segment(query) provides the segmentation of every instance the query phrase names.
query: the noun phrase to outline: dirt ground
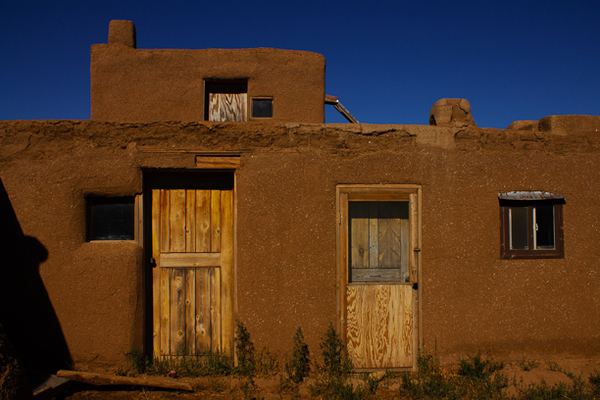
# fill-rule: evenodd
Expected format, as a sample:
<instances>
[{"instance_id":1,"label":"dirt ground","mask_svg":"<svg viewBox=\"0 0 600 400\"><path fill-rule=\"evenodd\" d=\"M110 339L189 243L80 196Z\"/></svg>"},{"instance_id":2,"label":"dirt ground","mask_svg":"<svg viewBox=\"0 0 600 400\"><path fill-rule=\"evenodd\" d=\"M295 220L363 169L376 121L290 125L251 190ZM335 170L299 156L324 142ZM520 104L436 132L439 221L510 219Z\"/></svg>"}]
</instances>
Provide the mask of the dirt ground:
<instances>
[{"instance_id":1,"label":"dirt ground","mask_svg":"<svg viewBox=\"0 0 600 400\"><path fill-rule=\"evenodd\" d=\"M294 393L287 393L279 391L279 376L255 378L255 391L243 391L244 381L237 378L229 377L181 378L180 380L190 383L194 389L193 393L141 388L98 388L76 384L72 387L71 392L60 398L66 400L100 400L151 399L185 400L192 399L196 400L223 399L250 399L254 398L267 400L300 398L301 399L318 399L322 397L312 397L309 392L309 387L314 381L309 380L302 385L299 392L300 397L294 397ZM596 370L600 371L600 359L561 359L553 362L528 360L506 363L501 372L508 377L510 384L507 390L507 394L516 394L518 386L526 386L544 382L550 386L563 382L568 384L572 382L568 375L580 377L586 380L589 375ZM399 383L399 378L394 378L387 381L382 381L376 394L376 398L384 400L402 399L398 393ZM355 387L364 384L363 380L358 377L351 380ZM444 367L452 369L452 365Z\"/></svg>"}]
</instances>

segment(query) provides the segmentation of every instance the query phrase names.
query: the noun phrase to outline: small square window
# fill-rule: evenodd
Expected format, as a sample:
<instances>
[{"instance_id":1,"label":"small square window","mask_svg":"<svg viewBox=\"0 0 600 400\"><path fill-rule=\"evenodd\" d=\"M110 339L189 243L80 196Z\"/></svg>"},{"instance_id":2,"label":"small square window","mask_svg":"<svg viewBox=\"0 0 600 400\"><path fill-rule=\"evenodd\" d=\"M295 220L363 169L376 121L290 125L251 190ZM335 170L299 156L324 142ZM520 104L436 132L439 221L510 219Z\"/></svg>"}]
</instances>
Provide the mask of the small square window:
<instances>
[{"instance_id":1,"label":"small square window","mask_svg":"<svg viewBox=\"0 0 600 400\"><path fill-rule=\"evenodd\" d=\"M562 196L544 192L510 192L499 194L501 225L501 257L506 259L519 258L564 258L564 246L562 208L565 200Z\"/></svg>"},{"instance_id":2,"label":"small square window","mask_svg":"<svg viewBox=\"0 0 600 400\"><path fill-rule=\"evenodd\" d=\"M252 118L272 118L272 99L268 98L252 98Z\"/></svg>"},{"instance_id":3,"label":"small square window","mask_svg":"<svg viewBox=\"0 0 600 400\"><path fill-rule=\"evenodd\" d=\"M134 197L87 197L87 237L88 241L99 240L135 240L135 202Z\"/></svg>"}]
</instances>

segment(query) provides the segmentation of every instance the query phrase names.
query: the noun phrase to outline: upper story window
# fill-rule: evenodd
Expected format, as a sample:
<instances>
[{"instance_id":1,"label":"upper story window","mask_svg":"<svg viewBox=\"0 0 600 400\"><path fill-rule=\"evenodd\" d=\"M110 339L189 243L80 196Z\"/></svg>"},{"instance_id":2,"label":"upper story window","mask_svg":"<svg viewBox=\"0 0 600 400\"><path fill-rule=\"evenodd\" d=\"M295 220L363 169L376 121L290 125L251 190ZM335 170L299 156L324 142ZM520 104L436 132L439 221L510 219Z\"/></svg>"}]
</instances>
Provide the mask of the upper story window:
<instances>
[{"instance_id":1,"label":"upper story window","mask_svg":"<svg viewBox=\"0 0 600 400\"><path fill-rule=\"evenodd\" d=\"M524 191L522 192L499 193L501 226L501 257L506 259L519 258L564 258L563 212L564 196L538 191Z\"/></svg>"},{"instance_id":2,"label":"upper story window","mask_svg":"<svg viewBox=\"0 0 600 400\"><path fill-rule=\"evenodd\" d=\"M247 80L205 80L205 110L204 112L206 121L234 122L243 122L247 121Z\"/></svg>"},{"instance_id":3,"label":"upper story window","mask_svg":"<svg viewBox=\"0 0 600 400\"><path fill-rule=\"evenodd\" d=\"M272 118L273 114L272 102L272 98L252 98L252 118Z\"/></svg>"}]
</instances>

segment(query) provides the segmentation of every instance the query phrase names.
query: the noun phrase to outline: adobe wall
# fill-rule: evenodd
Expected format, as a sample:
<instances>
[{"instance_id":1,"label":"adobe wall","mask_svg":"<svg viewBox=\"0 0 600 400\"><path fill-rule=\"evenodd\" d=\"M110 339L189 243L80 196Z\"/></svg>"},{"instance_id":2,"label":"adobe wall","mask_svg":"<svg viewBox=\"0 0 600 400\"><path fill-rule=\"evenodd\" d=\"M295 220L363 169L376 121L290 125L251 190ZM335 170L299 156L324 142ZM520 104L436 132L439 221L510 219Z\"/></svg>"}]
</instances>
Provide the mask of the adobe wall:
<instances>
[{"instance_id":1,"label":"adobe wall","mask_svg":"<svg viewBox=\"0 0 600 400\"><path fill-rule=\"evenodd\" d=\"M93 45L91 51L91 120L128 122L169 121L204 121L204 79L234 80L239 79L248 79L248 100L253 97L273 97L273 122L289 122L324 123L325 71L325 60L322 55L310 52L264 48L231 50L222 49L180 50L165 49L155 50L137 49L118 43Z\"/></svg>"},{"instance_id":2,"label":"adobe wall","mask_svg":"<svg viewBox=\"0 0 600 400\"><path fill-rule=\"evenodd\" d=\"M0 121L0 177L24 234L35 238L47 249L48 257L38 267L73 360L79 368L102 368L123 361L125 352L143 345L145 288L141 246L133 242L88 244L85 240L85 194L131 195L142 192L142 168L194 169L196 154L213 151L240 153L242 162L236 173L237 248L237 317L246 324L257 347L288 354L291 350L294 331L301 325L312 352L319 352L318 342L330 322L338 321L336 299L336 188L338 184L408 183L422 185L422 278L421 285L423 347L447 360L482 350L501 357L599 356L600 352L600 289L598 279L600 205L596 199L600 186L600 136L593 130L564 133L428 126L312 124L113 123L89 121ZM548 260L501 260L497 193L513 190L543 190L564 195L565 259Z\"/></svg>"}]
</instances>

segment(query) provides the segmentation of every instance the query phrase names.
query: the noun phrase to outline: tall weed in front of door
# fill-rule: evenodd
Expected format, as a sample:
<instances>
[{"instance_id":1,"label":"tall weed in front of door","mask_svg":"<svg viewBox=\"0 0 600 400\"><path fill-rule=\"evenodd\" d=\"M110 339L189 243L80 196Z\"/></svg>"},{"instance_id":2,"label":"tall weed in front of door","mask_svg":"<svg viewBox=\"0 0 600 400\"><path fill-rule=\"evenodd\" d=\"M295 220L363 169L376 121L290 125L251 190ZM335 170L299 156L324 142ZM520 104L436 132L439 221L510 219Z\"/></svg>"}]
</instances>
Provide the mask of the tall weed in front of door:
<instances>
[{"instance_id":1,"label":"tall weed in front of door","mask_svg":"<svg viewBox=\"0 0 600 400\"><path fill-rule=\"evenodd\" d=\"M293 346L292 358L286 361L284 373L280 374L279 390L283 392L292 392L295 397L299 397L299 386L309 374L311 370L310 361L310 352L308 346L305 342L303 332L299 326L293 338L294 348Z\"/></svg>"},{"instance_id":2,"label":"tall weed in front of door","mask_svg":"<svg viewBox=\"0 0 600 400\"><path fill-rule=\"evenodd\" d=\"M353 366L339 334L335 330L331 323L322 339L320 344L322 359L322 364L316 363L317 380L309 388L312 396L321 396L325 398L339 400L354 400L367 399L371 397L370 392L364 388L360 387L356 388L348 379L353 371Z\"/></svg>"}]
</instances>

